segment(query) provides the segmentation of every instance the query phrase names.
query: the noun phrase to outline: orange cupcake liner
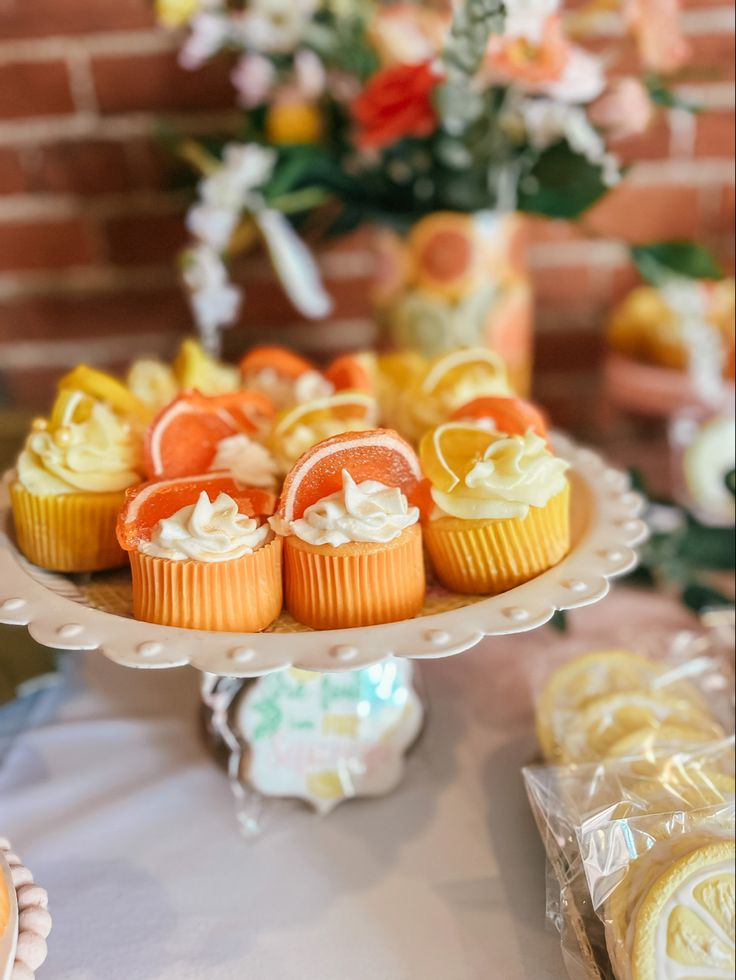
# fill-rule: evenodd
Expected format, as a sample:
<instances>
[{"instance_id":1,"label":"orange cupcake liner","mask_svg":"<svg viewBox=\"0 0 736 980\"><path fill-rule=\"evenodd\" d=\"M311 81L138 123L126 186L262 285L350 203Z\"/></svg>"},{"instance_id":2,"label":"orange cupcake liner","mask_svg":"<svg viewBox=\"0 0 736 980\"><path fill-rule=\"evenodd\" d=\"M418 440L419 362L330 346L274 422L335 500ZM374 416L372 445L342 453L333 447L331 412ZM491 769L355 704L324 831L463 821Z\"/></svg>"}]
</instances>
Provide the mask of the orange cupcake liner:
<instances>
[{"instance_id":1,"label":"orange cupcake liner","mask_svg":"<svg viewBox=\"0 0 736 980\"><path fill-rule=\"evenodd\" d=\"M294 536L285 538L285 604L290 613L300 622L315 629L337 629L380 624L414 617L422 610L425 594L425 580L421 527L417 524L404 530L400 536L388 544L352 543L337 547L311 545Z\"/></svg>"},{"instance_id":2,"label":"orange cupcake liner","mask_svg":"<svg viewBox=\"0 0 736 980\"><path fill-rule=\"evenodd\" d=\"M136 619L168 626L213 631L258 632L270 625L280 613L283 601L282 578L282 545L280 537L251 553L226 562L178 561L147 555L135 550L130 552L133 592L133 611Z\"/></svg>"},{"instance_id":3,"label":"orange cupcake liner","mask_svg":"<svg viewBox=\"0 0 736 980\"><path fill-rule=\"evenodd\" d=\"M80 493L40 495L30 493L17 481L10 486L10 493L17 540L20 550L31 562L48 570L71 573L93 572L125 565L127 558L116 539L116 521L125 496L125 491L102 493Z\"/></svg>"},{"instance_id":4,"label":"orange cupcake liner","mask_svg":"<svg viewBox=\"0 0 736 980\"><path fill-rule=\"evenodd\" d=\"M494 595L504 592L533 578L559 562L567 553L570 545L569 514L569 485L541 508L530 507L527 517L495 520L466 520L445 516L424 526L424 540L437 577L447 589L463 594Z\"/></svg>"}]
</instances>

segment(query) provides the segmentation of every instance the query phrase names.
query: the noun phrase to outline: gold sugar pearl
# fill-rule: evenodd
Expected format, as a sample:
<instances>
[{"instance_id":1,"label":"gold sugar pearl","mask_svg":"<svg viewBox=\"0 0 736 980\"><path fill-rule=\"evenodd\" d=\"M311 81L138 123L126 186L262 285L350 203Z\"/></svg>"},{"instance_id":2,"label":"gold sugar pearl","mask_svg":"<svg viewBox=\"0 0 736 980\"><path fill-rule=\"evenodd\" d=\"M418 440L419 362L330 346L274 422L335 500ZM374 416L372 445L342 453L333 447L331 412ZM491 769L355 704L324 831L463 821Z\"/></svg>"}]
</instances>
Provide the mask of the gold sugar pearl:
<instances>
[{"instance_id":1,"label":"gold sugar pearl","mask_svg":"<svg viewBox=\"0 0 736 980\"><path fill-rule=\"evenodd\" d=\"M54 442L60 447L64 447L70 445L72 439L71 430L67 427L64 426L59 428L54 434Z\"/></svg>"},{"instance_id":2,"label":"gold sugar pearl","mask_svg":"<svg viewBox=\"0 0 736 980\"><path fill-rule=\"evenodd\" d=\"M32 431L36 432L45 431L48 427L48 422L45 418L41 417L37 417L32 420L31 427Z\"/></svg>"}]
</instances>

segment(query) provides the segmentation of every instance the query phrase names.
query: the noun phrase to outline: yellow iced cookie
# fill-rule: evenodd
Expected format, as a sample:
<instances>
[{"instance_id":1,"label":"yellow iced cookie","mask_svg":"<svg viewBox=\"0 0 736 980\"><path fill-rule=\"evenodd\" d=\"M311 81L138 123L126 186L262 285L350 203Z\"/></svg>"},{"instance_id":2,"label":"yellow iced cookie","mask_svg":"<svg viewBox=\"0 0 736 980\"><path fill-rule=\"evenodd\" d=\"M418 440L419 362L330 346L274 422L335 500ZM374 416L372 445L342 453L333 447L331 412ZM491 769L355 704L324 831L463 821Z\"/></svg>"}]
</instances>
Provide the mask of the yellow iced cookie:
<instances>
[{"instance_id":1,"label":"yellow iced cookie","mask_svg":"<svg viewBox=\"0 0 736 980\"><path fill-rule=\"evenodd\" d=\"M591 652L568 661L556 669L547 680L538 702L536 720L538 738L545 757L553 759L560 757L560 734L571 714L593 699L608 694L652 688L668 669L648 658L624 649L614 649ZM702 705L702 699L690 685L678 683L677 694ZM667 685L667 692L673 687Z\"/></svg>"},{"instance_id":2,"label":"yellow iced cookie","mask_svg":"<svg viewBox=\"0 0 736 980\"><path fill-rule=\"evenodd\" d=\"M633 732L666 725L672 725L699 730L715 739L724 737L723 731L708 712L687 699L648 691L625 691L594 698L571 717L562 735L560 746L562 758L565 763L593 761L603 758L614 744Z\"/></svg>"},{"instance_id":3,"label":"yellow iced cookie","mask_svg":"<svg viewBox=\"0 0 736 980\"><path fill-rule=\"evenodd\" d=\"M655 881L644 898L636 916L632 953L632 980L680 980L684 978L733 978L736 965L734 939L736 880L734 873L735 845L731 840L705 845L678 859Z\"/></svg>"}]
</instances>

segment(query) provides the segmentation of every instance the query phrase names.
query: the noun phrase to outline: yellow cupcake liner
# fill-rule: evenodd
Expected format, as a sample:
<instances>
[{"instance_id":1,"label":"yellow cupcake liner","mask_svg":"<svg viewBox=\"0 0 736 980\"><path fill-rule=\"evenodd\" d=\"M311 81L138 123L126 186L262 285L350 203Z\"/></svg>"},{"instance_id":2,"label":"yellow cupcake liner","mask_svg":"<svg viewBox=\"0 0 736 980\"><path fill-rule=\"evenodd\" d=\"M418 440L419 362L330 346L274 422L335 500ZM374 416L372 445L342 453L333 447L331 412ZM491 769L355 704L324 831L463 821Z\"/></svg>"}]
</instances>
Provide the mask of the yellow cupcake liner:
<instances>
[{"instance_id":1,"label":"yellow cupcake liner","mask_svg":"<svg viewBox=\"0 0 736 980\"><path fill-rule=\"evenodd\" d=\"M559 562L570 548L569 511L569 485L541 508L530 507L527 517L495 520L464 520L459 518L445 517L427 523L424 528L424 540L436 574L444 586L452 591L465 594L496 595L528 581Z\"/></svg>"},{"instance_id":2,"label":"yellow cupcake liner","mask_svg":"<svg viewBox=\"0 0 736 980\"><path fill-rule=\"evenodd\" d=\"M125 491L44 495L31 494L17 481L10 486L10 493L17 540L20 550L31 562L48 570L71 573L93 572L125 565L127 558L116 539L116 521L124 500Z\"/></svg>"},{"instance_id":3,"label":"yellow cupcake liner","mask_svg":"<svg viewBox=\"0 0 736 980\"><path fill-rule=\"evenodd\" d=\"M371 625L412 618L420 612L424 603L425 585L421 527L417 524L405 529L399 537L386 544L352 543L337 547L311 545L294 536L285 539L285 604L292 616L300 622L315 629L337 629Z\"/></svg>"},{"instance_id":4,"label":"yellow cupcake liner","mask_svg":"<svg viewBox=\"0 0 736 980\"><path fill-rule=\"evenodd\" d=\"M282 582L282 545L280 537L251 553L226 562L177 561L146 555L137 551L130 552L133 594L133 611L136 619L168 626L212 631L257 632L269 626L281 611L283 599Z\"/></svg>"}]
</instances>

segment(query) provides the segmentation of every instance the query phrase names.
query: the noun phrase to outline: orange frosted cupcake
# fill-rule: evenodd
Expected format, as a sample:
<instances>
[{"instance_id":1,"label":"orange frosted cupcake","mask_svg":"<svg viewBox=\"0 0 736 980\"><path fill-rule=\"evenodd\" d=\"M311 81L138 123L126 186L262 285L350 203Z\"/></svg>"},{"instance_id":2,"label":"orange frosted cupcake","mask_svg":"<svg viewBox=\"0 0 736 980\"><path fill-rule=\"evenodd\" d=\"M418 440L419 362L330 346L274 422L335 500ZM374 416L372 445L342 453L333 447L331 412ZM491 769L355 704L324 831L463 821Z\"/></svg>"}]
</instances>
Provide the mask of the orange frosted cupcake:
<instances>
[{"instance_id":1,"label":"orange frosted cupcake","mask_svg":"<svg viewBox=\"0 0 736 980\"><path fill-rule=\"evenodd\" d=\"M248 389L260 392L268 396L278 409L286 409L302 403L329 396L334 390L333 384L309 361L283 347L264 345L252 348L241 360L240 365L244 386Z\"/></svg>"},{"instance_id":2,"label":"orange frosted cupcake","mask_svg":"<svg viewBox=\"0 0 736 980\"><path fill-rule=\"evenodd\" d=\"M246 632L262 631L278 616L282 605L281 541L273 534L265 518L274 512L275 498L271 493L251 488L243 489L229 475L207 475L149 482L129 492L118 522L118 541L129 554L133 585L133 610L135 618L164 625L195 629Z\"/></svg>"},{"instance_id":3,"label":"orange frosted cupcake","mask_svg":"<svg viewBox=\"0 0 736 980\"><path fill-rule=\"evenodd\" d=\"M70 573L93 572L125 564L125 556L115 537L116 520L127 488L142 480L142 439L139 423L115 410L112 404L70 387L62 387L49 419L36 419L17 462L16 475L10 490L17 541L21 551L33 563L50 570ZM97 382L105 376L87 369ZM85 378L80 375L77 380L84 384ZM110 377L114 385L124 386Z\"/></svg>"},{"instance_id":4,"label":"orange frosted cupcake","mask_svg":"<svg viewBox=\"0 0 736 980\"><path fill-rule=\"evenodd\" d=\"M272 487L274 472L264 483L262 470L270 455L254 440L271 425L275 412L272 402L263 394L250 391L231 392L214 396L206 396L197 391L187 391L178 396L159 412L148 427L145 437L145 464L147 477L168 479L222 469L238 470L236 476L244 485Z\"/></svg>"},{"instance_id":5,"label":"orange frosted cupcake","mask_svg":"<svg viewBox=\"0 0 736 980\"><path fill-rule=\"evenodd\" d=\"M270 523L284 537L285 605L297 620L316 629L334 629L369 625L415 617L424 603L425 581L419 506L423 484L417 457L409 444L391 430L373 430L342 434L323 441L302 456L286 478L277 516Z\"/></svg>"},{"instance_id":6,"label":"orange frosted cupcake","mask_svg":"<svg viewBox=\"0 0 736 980\"><path fill-rule=\"evenodd\" d=\"M559 562L569 550L569 484L565 473L568 463L554 456L543 436L530 425L524 432L499 431L494 418L445 423L425 434L420 447L421 465L430 481L435 510L424 526L424 539L437 577L449 590L469 594L495 595L528 581ZM516 400L510 399L497 416L505 418L504 429L519 428L511 420ZM517 406L519 419L527 423L529 416L523 402Z\"/></svg>"}]
</instances>

